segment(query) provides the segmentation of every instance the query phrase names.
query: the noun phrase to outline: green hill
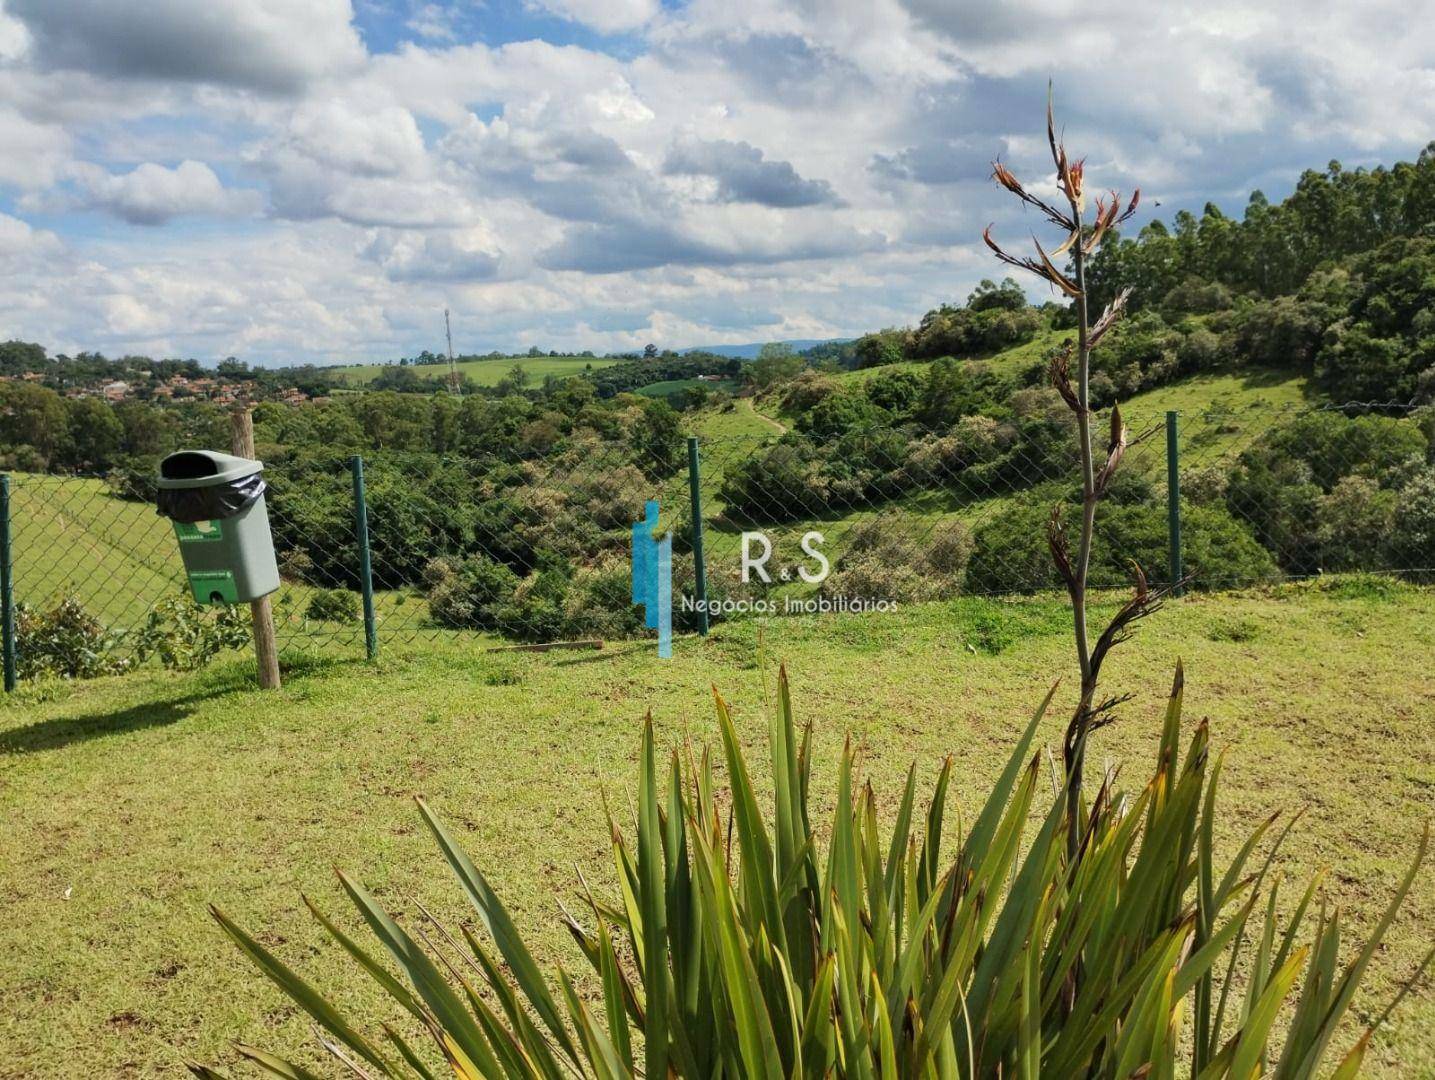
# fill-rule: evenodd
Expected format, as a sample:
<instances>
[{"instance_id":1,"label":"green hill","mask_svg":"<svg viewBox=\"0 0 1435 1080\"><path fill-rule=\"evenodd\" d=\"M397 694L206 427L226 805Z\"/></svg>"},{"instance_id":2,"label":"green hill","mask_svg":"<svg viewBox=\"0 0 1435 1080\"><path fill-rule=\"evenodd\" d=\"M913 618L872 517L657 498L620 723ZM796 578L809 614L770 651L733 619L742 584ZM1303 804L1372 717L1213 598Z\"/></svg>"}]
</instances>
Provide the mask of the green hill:
<instances>
[{"instance_id":1,"label":"green hill","mask_svg":"<svg viewBox=\"0 0 1435 1080\"><path fill-rule=\"evenodd\" d=\"M502 380L516 365L526 373L531 383L539 383L549 376L566 377L582 373L590 368L596 370L621 362L615 359L574 356L543 356L461 360L455 365L460 372L481 386L492 386ZM333 370L347 383L357 388L374 381L389 365L371 364L340 367ZM446 364L426 365L412 367L420 377L428 379L441 379L447 376L448 368Z\"/></svg>"}]
</instances>

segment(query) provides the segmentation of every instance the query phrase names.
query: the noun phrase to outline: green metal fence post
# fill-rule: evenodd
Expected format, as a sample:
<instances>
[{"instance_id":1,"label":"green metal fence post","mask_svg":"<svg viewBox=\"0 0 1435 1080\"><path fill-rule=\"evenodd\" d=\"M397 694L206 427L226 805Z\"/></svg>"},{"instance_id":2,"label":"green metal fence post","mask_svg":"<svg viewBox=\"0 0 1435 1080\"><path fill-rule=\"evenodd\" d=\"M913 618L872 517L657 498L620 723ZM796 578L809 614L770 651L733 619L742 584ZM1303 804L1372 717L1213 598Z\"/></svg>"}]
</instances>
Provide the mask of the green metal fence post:
<instances>
[{"instance_id":1,"label":"green metal fence post","mask_svg":"<svg viewBox=\"0 0 1435 1080\"><path fill-rule=\"evenodd\" d=\"M697 605L699 633L705 636L709 629L709 615L707 609L707 598L700 483L699 449L697 437L688 437L689 480L692 532L692 549L695 571L695 601Z\"/></svg>"},{"instance_id":2,"label":"green metal fence post","mask_svg":"<svg viewBox=\"0 0 1435 1080\"><path fill-rule=\"evenodd\" d=\"M1182 552L1178 434L1178 413L1174 409L1166 412L1166 428L1168 483L1169 573L1173 594L1179 596L1185 592L1182 583L1184 576Z\"/></svg>"},{"instance_id":3,"label":"green metal fence post","mask_svg":"<svg viewBox=\"0 0 1435 1080\"><path fill-rule=\"evenodd\" d=\"M10 476L0 474L0 636L3 640L3 685L6 692L15 690L17 679L17 648L14 605L12 562Z\"/></svg>"},{"instance_id":4,"label":"green metal fence post","mask_svg":"<svg viewBox=\"0 0 1435 1080\"><path fill-rule=\"evenodd\" d=\"M366 651L368 660L375 659L378 649L373 594L371 558L362 456L356 455L351 458L356 538L358 543Z\"/></svg>"}]
</instances>

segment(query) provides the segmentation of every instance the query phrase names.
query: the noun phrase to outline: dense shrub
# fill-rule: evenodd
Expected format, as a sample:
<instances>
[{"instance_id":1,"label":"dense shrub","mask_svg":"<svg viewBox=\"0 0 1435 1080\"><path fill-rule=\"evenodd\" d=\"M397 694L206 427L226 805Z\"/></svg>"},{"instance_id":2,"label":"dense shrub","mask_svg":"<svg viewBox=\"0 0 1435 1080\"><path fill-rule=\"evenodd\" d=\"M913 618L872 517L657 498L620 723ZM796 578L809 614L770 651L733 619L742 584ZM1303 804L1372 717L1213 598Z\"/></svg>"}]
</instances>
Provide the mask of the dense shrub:
<instances>
[{"instance_id":1,"label":"dense shrub","mask_svg":"<svg viewBox=\"0 0 1435 1080\"><path fill-rule=\"evenodd\" d=\"M135 660L142 662L152 656L158 658L165 668L192 672L206 665L225 650L246 648L251 643L251 624L245 607L240 605L198 605L187 595L168 598L155 605L135 639Z\"/></svg>"},{"instance_id":2,"label":"dense shrub","mask_svg":"<svg viewBox=\"0 0 1435 1080\"><path fill-rule=\"evenodd\" d=\"M1161 308L1169 315L1178 316L1186 314L1207 314L1227 309L1232 305L1233 297L1230 289L1220 282L1211 282L1193 274L1167 292L1161 301Z\"/></svg>"},{"instance_id":3,"label":"dense shrub","mask_svg":"<svg viewBox=\"0 0 1435 1080\"><path fill-rule=\"evenodd\" d=\"M962 417L946 434L925 434L912 444L908 467L917 486L941 485L943 479L971 466L995 460L1001 449L1002 431L997 421L985 416Z\"/></svg>"},{"instance_id":4,"label":"dense shrub","mask_svg":"<svg viewBox=\"0 0 1435 1080\"><path fill-rule=\"evenodd\" d=\"M843 389L822 398L800 417L798 424L800 430L817 436L833 436L878 426L890 420L891 414L873 401L861 387Z\"/></svg>"},{"instance_id":5,"label":"dense shrub","mask_svg":"<svg viewBox=\"0 0 1435 1080\"><path fill-rule=\"evenodd\" d=\"M784 385L782 393L782 407L788 413L798 415L807 412L828 396L838 391L843 384L831 375L808 368Z\"/></svg>"},{"instance_id":6,"label":"dense shrub","mask_svg":"<svg viewBox=\"0 0 1435 1080\"><path fill-rule=\"evenodd\" d=\"M1275 368L1291 368L1312 369L1325 327L1333 316L1326 305L1296 296L1286 296L1252 305L1237 317L1234 333L1234 343L1237 353L1249 364Z\"/></svg>"},{"instance_id":7,"label":"dense shrub","mask_svg":"<svg viewBox=\"0 0 1435 1080\"><path fill-rule=\"evenodd\" d=\"M1391 563L1394 567L1414 573L1423 580L1435 579L1435 468L1428 468L1414 475L1399 491L1388 547Z\"/></svg>"},{"instance_id":8,"label":"dense shrub","mask_svg":"<svg viewBox=\"0 0 1435 1080\"><path fill-rule=\"evenodd\" d=\"M848 535L843 554L821 586L822 594L876 602L883 600L906 603L953 597L961 591L973 546L970 530L961 521L951 520L928 526L920 521L876 517L854 527Z\"/></svg>"},{"instance_id":9,"label":"dense shrub","mask_svg":"<svg viewBox=\"0 0 1435 1080\"><path fill-rule=\"evenodd\" d=\"M1092 357L1092 373L1104 375L1112 389L1108 396L1123 400L1141 391L1172 381L1181 370L1182 335L1154 312L1143 312L1117 325Z\"/></svg>"},{"instance_id":10,"label":"dense shrub","mask_svg":"<svg viewBox=\"0 0 1435 1080\"><path fill-rule=\"evenodd\" d=\"M830 483L824 472L821 450L813 440L784 438L726 468L719 494L729 516L751 521L783 521L821 513L829 503Z\"/></svg>"},{"instance_id":11,"label":"dense shrub","mask_svg":"<svg viewBox=\"0 0 1435 1080\"><path fill-rule=\"evenodd\" d=\"M912 350L913 336L911 330L890 328L878 332L866 334L859 338L855 344L855 353L859 367L865 368L897 363L907 359Z\"/></svg>"},{"instance_id":12,"label":"dense shrub","mask_svg":"<svg viewBox=\"0 0 1435 1080\"><path fill-rule=\"evenodd\" d=\"M314 620L343 623L354 622L359 618L360 605L358 595L347 590L337 589L321 589L312 594L305 610L306 617Z\"/></svg>"},{"instance_id":13,"label":"dense shrub","mask_svg":"<svg viewBox=\"0 0 1435 1080\"><path fill-rule=\"evenodd\" d=\"M128 665L113 652L119 639L85 610L78 598L67 595L49 610L36 610L24 603L16 604L16 640L17 674L23 680L47 675L68 678L90 678L123 672Z\"/></svg>"},{"instance_id":14,"label":"dense shrub","mask_svg":"<svg viewBox=\"0 0 1435 1080\"><path fill-rule=\"evenodd\" d=\"M1241 455L1228 483L1226 499L1231 512L1250 523L1256 535L1290 573L1307 574L1323 569L1376 567L1394 538L1374 530L1391 528L1396 499L1381 494L1400 490L1421 470L1429 452L1427 436L1416 423L1375 415L1349 417L1335 410L1305 414L1273 429ZM1357 500L1377 521L1368 529L1348 504ZM1347 478L1360 478L1361 483L1345 484Z\"/></svg>"},{"instance_id":15,"label":"dense shrub","mask_svg":"<svg viewBox=\"0 0 1435 1080\"><path fill-rule=\"evenodd\" d=\"M506 565L484 556L474 555L461 560L443 558L431 559L424 569L424 581L427 587L430 613L433 619L442 626L459 629L491 629L497 625L496 612L511 598L519 580L518 575Z\"/></svg>"},{"instance_id":16,"label":"dense shrub","mask_svg":"<svg viewBox=\"0 0 1435 1080\"><path fill-rule=\"evenodd\" d=\"M900 420L911 417L917 409L926 381L922 373L908 369L885 371L869 378L864 385L865 394L872 404L891 416Z\"/></svg>"},{"instance_id":17,"label":"dense shrub","mask_svg":"<svg viewBox=\"0 0 1435 1080\"><path fill-rule=\"evenodd\" d=\"M1317 564L1324 571L1375 569L1383 566L1386 542L1390 539L1397 503L1397 493L1382 488L1376 480L1367 476L1349 475L1337 482L1328 495L1321 496L1315 507L1315 540Z\"/></svg>"},{"instance_id":18,"label":"dense shrub","mask_svg":"<svg viewBox=\"0 0 1435 1080\"><path fill-rule=\"evenodd\" d=\"M1047 488L1023 497L978 527L968 575L969 590L979 592L1016 592L1063 588L1047 547L1046 523L1058 493ZM1186 572L1194 577L1197 586L1211 588L1268 581L1277 576L1276 563L1245 526L1221 506L1186 505L1183 509L1183 553ZM1094 587L1122 587L1130 580L1130 559L1141 565L1151 580L1164 580L1169 558L1168 520L1164 503L1154 500L1112 501L1103 504L1092 546L1090 581ZM1068 495L1066 499L1069 515L1080 502Z\"/></svg>"},{"instance_id":19,"label":"dense shrub","mask_svg":"<svg viewBox=\"0 0 1435 1080\"><path fill-rule=\"evenodd\" d=\"M1416 393L1420 375L1435 362L1435 238L1424 236L1393 240L1353 261L1348 303L1338 319L1327 330L1315 363L1316 375L1334 401L1410 401Z\"/></svg>"},{"instance_id":20,"label":"dense shrub","mask_svg":"<svg viewBox=\"0 0 1435 1080\"><path fill-rule=\"evenodd\" d=\"M564 636L570 638L622 638L634 636L643 630L642 609L631 603L631 565L628 559L612 557L596 565L575 571L564 598ZM674 575L674 621L678 620L680 584Z\"/></svg>"},{"instance_id":21,"label":"dense shrub","mask_svg":"<svg viewBox=\"0 0 1435 1080\"><path fill-rule=\"evenodd\" d=\"M961 361L947 358L937 360L928 368L927 379L917 409L917 418L929 428L940 430L953 424L963 417L978 414L1003 418L1006 414L1006 402L1014 387L1009 377L997 371L990 363L979 361Z\"/></svg>"}]
</instances>

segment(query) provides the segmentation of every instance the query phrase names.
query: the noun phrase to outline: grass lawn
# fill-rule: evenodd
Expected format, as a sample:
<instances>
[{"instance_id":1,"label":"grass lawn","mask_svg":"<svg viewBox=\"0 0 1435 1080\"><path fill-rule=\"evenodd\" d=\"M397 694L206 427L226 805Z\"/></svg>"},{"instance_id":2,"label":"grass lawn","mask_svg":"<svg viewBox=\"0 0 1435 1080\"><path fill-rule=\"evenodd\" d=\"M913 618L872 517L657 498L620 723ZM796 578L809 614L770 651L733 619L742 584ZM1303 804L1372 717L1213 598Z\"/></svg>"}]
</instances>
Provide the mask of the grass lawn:
<instances>
[{"instance_id":1,"label":"grass lawn","mask_svg":"<svg viewBox=\"0 0 1435 1080\"><path fill-rule=\"evenodd\" d=\"M307 1024L238 954L204 912L215 901L320 986L353 1004L367 1023L389 1016L301 907L301 890L356 928L329 868L339 863L409 918L417 898L442 918L465 918L463 903L410 802L420 792L458 829L546 960L583 966L556 920L556 898L572 896L577 866L600 888L611 882L601 798L627 823L641 714L652 708L662 745L713 738L709 682L725 691L754 754L762 754L764 696L779 658L789 662L799 714L816 724L815 801L827 802L842 738L851 731L887 814L893 813L903 770L914 757L928 783L945 753L956 757L953 798L968 807L991 781L1024 718L1051 680L1072 669L1065 609L1051 598L928 605L891 616L817 617L725 624L706 640L679 639L673 661L659 661L650 642L580 653L486 654L475 645L387 646L379 663L289 654L285 688L269 695L251 689L250 665L235 659L189 677L159 672L23 691L0 708L0 1044L0 1074L10 1077L178 1074L184 1056L232 1061L227 1041L238 1038L286 1051L313 1047ZM1225 762L1226 852L1269 810L1306 808L1281 868L1297 880L1328 867L1325 894L1363 928L1383 904L1435 803L1435 592L1362 579L1174 601L1108 663L1105 685L1137 695L1094 745L1094 761L1126 762L1134 782L1154 752L1158 711L1177 655L1186 660L1188 721L1209 717ZM1435 938L1435 868L1427 865L1375 965L1356 1012L1365 1019ZM1421 988L1372 1051L1376 1074L1410 1075L1435 1058L1435 994ZM1053 745L1073 690L1069 678L1043 736Z\"/></svg>"},{"instance_id":2,"label":"grass lawn","mask_svg":"<svg viewBox=\"0 0 1435 1080\"><path fill-rule=\"evenodd\" d=\"M538 383L550 375L563 377L580 373L590 366L595 370L620 362L614 359L575 356L510 358L458 361L456 368L480 386L494 386L517 365L523 368L532 383ZM349 385L362 386L374 380L384 369L384 365L353 365L333 369ZM446 376L448 369L447 364L418 366L415 373L427 378L441 378Z\"/></svg>"}]
</instances>

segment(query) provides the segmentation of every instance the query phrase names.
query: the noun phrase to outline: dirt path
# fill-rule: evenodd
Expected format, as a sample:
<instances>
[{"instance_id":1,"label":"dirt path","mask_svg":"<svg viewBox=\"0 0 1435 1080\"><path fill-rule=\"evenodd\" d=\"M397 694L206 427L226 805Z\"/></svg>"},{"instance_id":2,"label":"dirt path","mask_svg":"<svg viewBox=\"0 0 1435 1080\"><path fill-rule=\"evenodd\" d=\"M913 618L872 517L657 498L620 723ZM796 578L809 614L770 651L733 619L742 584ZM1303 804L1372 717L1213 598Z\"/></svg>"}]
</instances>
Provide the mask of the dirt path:
<instances>
[{"instance_id":1,"label":"dirt path","mask_svg":"<svg viewBox=\"0 0 1435 1080\"><path fill-rule=\"evenodd\" d=\"M787 433L787 427L775 419L756 411L752 398L737 398L735 405L739 409L749 412L761 422L772 429L775 433L781 435Z\"/></svg>"}]
</instances>

